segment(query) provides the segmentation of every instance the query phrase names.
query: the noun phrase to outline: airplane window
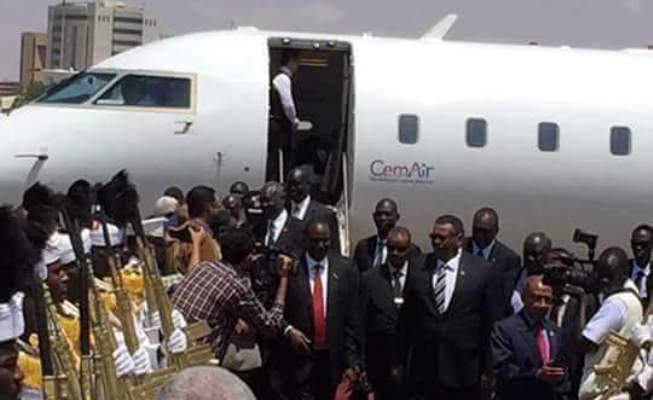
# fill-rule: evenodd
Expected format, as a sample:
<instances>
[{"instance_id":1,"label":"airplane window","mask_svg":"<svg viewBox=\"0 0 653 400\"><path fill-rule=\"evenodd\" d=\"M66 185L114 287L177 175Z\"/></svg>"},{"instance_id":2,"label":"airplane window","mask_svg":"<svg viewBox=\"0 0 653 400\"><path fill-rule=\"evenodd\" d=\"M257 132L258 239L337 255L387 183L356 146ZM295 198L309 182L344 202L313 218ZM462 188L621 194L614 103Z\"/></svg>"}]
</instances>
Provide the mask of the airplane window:
<instances>
[{"instance_id":1,"label":"airplane window","mask_svg":"<svg viewBox=\"0 0 653 400\"><path fill-rule=\"evenodd\" d=\"M467 145L471 147L484 147L487 142L487 124L485 119L473 118L467 119L466 129Z\"/></svg>"},{"instance_id":2,"label":"airplane window","mask_svg":"<svg viewBox=\"0 0 653 400\"><path fill-rule=\"evenodd\" d=\"M106 92L95 103L99 105L128 106L163 108L190 108L191 96L191 81L187 78L179 78L135 75L128 75L122 79Z\"/></svg>"},{"instance_id":3,"label":"airplane window","mask_svg":"<svg viewBox=\"0 0 653 400\"><path fill-rule=\"evenodd\" d=\"M626 127L620 127L616 126L611 128L611 136L610 141L611 153L614 155L629 155L631 148L631 133L630 128Z\"/></svg>"},{"instance_id":4,"label":"airplane window","mask_svg":"<svg viewBox=\"0 0 653 400\"><path fill-rule=\"evenodd\" d=\"M115 77L115 74L101 73L82 73L68 81L55 87L44 96L37 101L40 103L53 103L76 104L80 104L86 101L101 89Z\"/></svg>"},{"instance_id":5,"label":"airplane window","mask_svg":"<svg viewBox=\"0 0 653 400\"><path fill-rule=\"evenodd\" d=\"M538 126L538 146L541 151L553 152L558 150L559 132L559 127L556 123L548 122L541 122Z\"/></svg>"},{"instance_id":6,"label":"airplane window","mask_svg":"<svg viewBox=\"0 0 653 400\"><path fill-rule=\"evenodd\" d=\"M418 116L406 114L399 115L399 139L400 143L405 144L413 144L417 143L418 138L419 120Z\"/></svg>"}]
</instances>

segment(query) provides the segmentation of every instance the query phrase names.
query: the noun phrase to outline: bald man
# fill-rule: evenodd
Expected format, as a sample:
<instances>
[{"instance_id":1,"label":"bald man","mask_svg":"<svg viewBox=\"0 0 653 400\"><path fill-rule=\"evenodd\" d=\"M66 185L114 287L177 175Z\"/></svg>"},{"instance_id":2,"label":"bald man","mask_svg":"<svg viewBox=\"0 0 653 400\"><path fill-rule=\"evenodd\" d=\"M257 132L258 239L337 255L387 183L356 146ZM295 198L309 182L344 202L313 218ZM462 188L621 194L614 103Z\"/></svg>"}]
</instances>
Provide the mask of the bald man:
<instances>
[{"instance_id":1,"label":"bald man","mask_svg":"<svg viewBox=\"0 0 653 400\"><path fill-rule=\"evenodd\" d=\"M158 392L155 399L158 400L255 400L256 398L246 384L235 375L224 368L209 366L203 366L186 369L173 376Z\"/></svg>"},{"instance_id":2,"label":"bald man","mask_svg":"<svg viewBox=\"0 0 653 400\"><path fill-rule=\"evenodd\" d=\"M561 334L558 327L546 318L553 304L553 289L543 283L541 274L528 277L524 294L524 308L518 313L495 323L490 339L494 372L497 378L497 397L503 400L523 399L526 392L530 400L553 400L561 398L561 393L564 389L567 375L566 366L555 365L554 361L563 347Z\"/></svg>"},{"instance_id":3,"label":"bald man","mask_svg":"<svg viewBox=\"0 0 653 400\"><path fill-rule=\"evenodd\" d=\"M628 257L623 249L616 247L611 247L601 253L594 270L595 278L599 285L600 292L604 295L605 299L598 311L587 324L583 331L583 341L582 346L585 352L585 362L579 395L580 400L599 399L611 387L611 383L605 375L596 374L595 367L609 364L614 358L616 349L609 345L606 340L612 331L628 339L633 327L643 319L643 309L638 289L634 283L627 275L629 266ZM636 362L633 369L640 370L641 364Z\"/></svg>"}]
</instances>

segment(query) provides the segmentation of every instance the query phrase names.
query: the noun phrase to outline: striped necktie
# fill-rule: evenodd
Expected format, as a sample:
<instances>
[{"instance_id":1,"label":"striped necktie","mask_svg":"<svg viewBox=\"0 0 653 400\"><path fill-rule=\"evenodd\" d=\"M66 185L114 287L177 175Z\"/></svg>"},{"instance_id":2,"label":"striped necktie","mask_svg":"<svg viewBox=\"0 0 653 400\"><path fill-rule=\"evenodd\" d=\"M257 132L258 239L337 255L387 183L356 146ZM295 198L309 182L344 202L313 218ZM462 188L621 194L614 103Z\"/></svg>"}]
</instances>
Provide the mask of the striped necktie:
<instances>
[{"instance_id":1,"label":"striped necktie","mask_svg":"<svg viewBox=\"0 0 653 400\"><path fill-rule=\"evenodd\" d=\"M436 276L436 280L434 288L435 296L435 301L436 309L440 314L444 314L446 310L446 299L445 295L446 287L446 265L441 263L438 268Z\"/></svg>"}]
</instances>

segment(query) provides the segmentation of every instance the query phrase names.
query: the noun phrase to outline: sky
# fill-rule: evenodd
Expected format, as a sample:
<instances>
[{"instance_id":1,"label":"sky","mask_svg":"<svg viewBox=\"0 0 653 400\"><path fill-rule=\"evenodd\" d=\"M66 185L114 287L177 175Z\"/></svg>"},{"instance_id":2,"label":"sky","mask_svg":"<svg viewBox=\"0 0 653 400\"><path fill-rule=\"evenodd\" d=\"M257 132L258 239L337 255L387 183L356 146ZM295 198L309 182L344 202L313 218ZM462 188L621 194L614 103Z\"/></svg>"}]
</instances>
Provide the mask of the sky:
<instances>
[{"instance_id":1,"label":"sky","mask_svg":"<svg viewBox=\"0 0 653 400\"><path fill-rule=\"evenodd\" d=\"M191 32L216 29L227 29L232 26L255 26L261 29L270 29L358 34L369 32L376 36L419 37L448 13L457 13L459 18L447 37L448 40L517 43L536 41L544 45L567 45L575 47L607 48L644 47L653 43L653 1L649 0L329 0L125 0L128 4L144 5L158 16L163 35L174 35ZM20 35L23 31L45 31L47 23L47 5L59 4L59 0L0 0L0 80L17 80L19 75Z\"/></svg>"}]
</instances>

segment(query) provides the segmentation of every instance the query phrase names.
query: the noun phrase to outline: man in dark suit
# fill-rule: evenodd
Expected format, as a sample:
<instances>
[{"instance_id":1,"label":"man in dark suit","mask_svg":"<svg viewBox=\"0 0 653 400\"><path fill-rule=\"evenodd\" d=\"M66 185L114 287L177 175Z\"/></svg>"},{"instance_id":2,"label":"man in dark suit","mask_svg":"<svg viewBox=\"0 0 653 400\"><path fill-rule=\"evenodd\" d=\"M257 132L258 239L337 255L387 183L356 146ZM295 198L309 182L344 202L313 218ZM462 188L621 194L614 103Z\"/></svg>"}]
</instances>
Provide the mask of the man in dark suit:
<instances>
[{"instance_id":1,"label":"man in dark suit","mask_svg":"<svg viewBox=\"0 0 653 400\"><path fill-rule=\"evenodd\" d=\"M406 390L400 383L400 374L402 362L400 356L397 329L398 317L404 301L403 295L405 284L412 269L416 267L415 263L420 261L419 255L415 256L411 254L411 235L407 228L400 227L394 227L388 235L388 261L379 267L370 269L363 274L361 279L362 309L362 316L365 344L366 371L375 393L377 400L399 400L405 398Z\"/></svg>"},{"instance_id":2,"label":"man in dark suit","mask_svg":"<svg viewBox=\"0 0 653 400\"><path fill-rule=\"evenodd\" d=\"M502 289L504 309L503 316L507 316L512 314L511 300L515 286L515 276L518 272L521 266L521 261L518 254L497 239L499 228L499 219L498 214L493 208L485 207L480 209L474 214L473 223L472 236L466 240L465 251L478 256L494 264L497 275L497 280Z\"/></svg>"},{"instance_id":3,"label":"man in dark suit","mask_svg":"<svg viewBox=\"0 0 653 400\"><path fill-rule=\"evenodd\" d=\"M633 258L629 260L630 268L629 274L630 278L638 288L642 300L647 306L649 299L648 293L652 282L653 277L651 273L651 268L650 264L653 242L653 227L647 224L643 224L636 227L633 231L631 237L631 246Z\"/></svg>"},{"instance_id":4,"label":"man in dark suit","mask_svg":"<svg viewBox=\"0 0 653 400\"><path fill-rule=\"evenodd\" d=\"M377 233L361 240L357 243L354 253L354 263L361 273L366 271L375 266L379 266L385 263L387 258L387 237L391 229L394 228L400 217L397 204L394 200L388 198L384 198L377 203L373 215L373 219L377 229ZM416 245L412 244L412 252L421 253L421 249Z\"/></svg>"},{"instance_id":5,"label":"man in dark suit","mask_svg":"<svg viewBox=\"0 0 653 400\"><path fill-rule=\"evenodd\" d=\"M498 397L503 400L520 400L526 397L533 400L554 400L559 398L566 376L565 368L555 363L562 346L562 333L547 317L553 305L553 291L551 287L543 284L541 275L533 275L528 278L526 290L524 294L524 307L519 313L495 323L490 339L493 362L493 369L497 378Z\"/></svg>"},{"instance_id":6,"label":"man in dark suit","mask_svg":"<svg viewBox=\"0 0 653 400\"><path fill-rule=\"evenodd\" d=\"M345 374L354 381L361 364L360 316L359 311L359 277L348 261L333 253L329 253L331 237L328 221L314 220L308 223L306 231L307 249L289 283L284 316L289 325L284 333L285 338L273 346L270 371L270 386L278 399L316 399L333 400L336 385Z\"/></svg>"},{"instance_id":7,"label":"man in dark suit","mask_svg":"<svg viewBox=\"0 0 653 400\"><path fill-rule=\"evenodd\" d=\"M259 200L265 222L265 228L258 231L259 235L255 240L263 246L260 250L263 253L254 266L251 272L252 286L258 297L264 304L269 305L276 290L276 253L280 251L297 259L303 251L301 238L304 228L303 223L289 215L284 206L285 202L284 186L277 182L267 182L261 190Z\"/></svg>"},{"instance_id":8,"label":"man in dark suit","mask_svg":"<svg viewBox=\"0 0 653 400\"><path fill-rule=\"evenodd\" d=\"M336 216L334 212L326 206L312 198L310 194L311 186L311 171L305 166L301 166L292 169L289 173L286 184L288 198L287 209L291 216L301 221L306 222L315 219L321 219L327 221L330 226L332 247L334 251L340 252L339 230Z\"/></svg>"},{"instance_id":9,"label":"man in dark suit","mask_svg":"<svg viewBox=\"0 0 653 400\"><path fill-rule=\"evenodd\" d=\"M491 326L500 314L500 295L495 289L492 264L478 257L462 251L464 236L463 224L458 217L445 215L436 219L431 236L433 253L427 255L422 265L412 270L404 293L405 301L400 318L401 343L407 345L407 370L406 376L410 378L416 398L471 399L479 399L481 395L481 381L487 382L488 362L486 347Z\"/></svg>"}]
</instances>

